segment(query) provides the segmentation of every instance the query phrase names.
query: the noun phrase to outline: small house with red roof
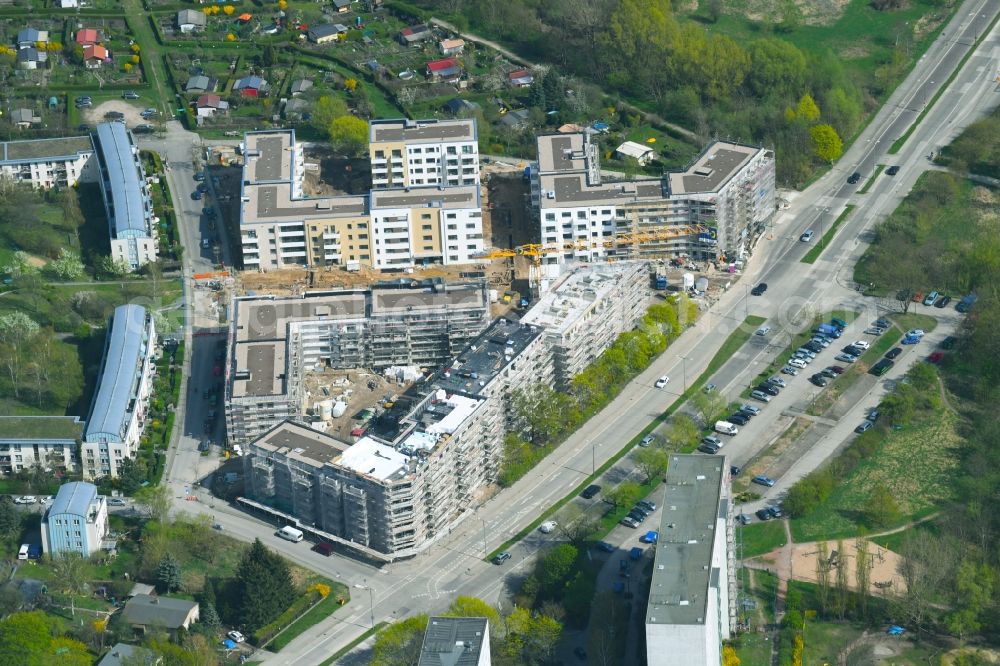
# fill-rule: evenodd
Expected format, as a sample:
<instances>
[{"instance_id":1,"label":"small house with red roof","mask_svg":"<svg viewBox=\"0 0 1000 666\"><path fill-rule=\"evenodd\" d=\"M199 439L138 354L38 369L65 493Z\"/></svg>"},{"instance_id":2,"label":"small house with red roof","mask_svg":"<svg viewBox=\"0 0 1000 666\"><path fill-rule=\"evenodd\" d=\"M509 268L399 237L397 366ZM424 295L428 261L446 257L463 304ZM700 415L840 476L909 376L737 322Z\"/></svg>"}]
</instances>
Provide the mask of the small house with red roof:
<instances>
[{"instance_id":1,"label":"small house with red roof","mask_svg":"<svg viewBox=\"0 0 1000 666\"><path fill-rule=\"evenodd\" d=\"M95 69L100 68L105 63L110 61L110 54L104 46L97 44L92 44L83 47L83 58L85 67L89 69Z\"/></svg>"},{"instance_id":2,"label":"small house with red roof","mask_svg":"<svg viewBox=\"0 0 1000 666\"><path fill-rule=\"evenodd\" d=\"M229 103L221 98L218 94L204 94L199 96L195 104L196 114L199 118L211 117L217 113L226 113L229 109Z\"/></svg>"},{"instance_id":3,"label":"small house with red roof","mask_svg":"<svg viewBox=\"0 0 1000 666\"><path fill-rule=\"evenodd\" d=\"M531 86L534 80L533 75L526 69L518 69L509 73L508 78L511 85L518 88L525 88Z\"/></svg>"},{"instance_id":4,"label":"small house with red roof","mask_svg":"<svg viewBox=\"0 0 1000 666\"><path fill-rule=\"evenodd\" d=\"M433 61L427 63L426 68L426 74L434 80L451 82L456 81L460 78L462 72L461 68L456 60L452 58L446 58Z\"/></svg>"},{"instance_id":5,"label":"small house with red roof","mask_svg":"<svg viewBox=\"0 0 1000 666\"><path fill-rule=\"evenodd\" d=\"M415 45L429 39L433 36L431 30L425 25L419 24L402 29L398 35L398 41L404 45Z\"/></svg>"},{"instance_id":6,"label":"small house with red roof","mask_svg":"<svg viewBox=\"0 0 1000 666\"><path fill-rule=\"evenodd\" d=\"M79 30L78 30L75 36L75 41L78 45L83 46L98 44L102 41L102 35L97 29L89 28L84 28Z\"/></svg>"}]
</instances>

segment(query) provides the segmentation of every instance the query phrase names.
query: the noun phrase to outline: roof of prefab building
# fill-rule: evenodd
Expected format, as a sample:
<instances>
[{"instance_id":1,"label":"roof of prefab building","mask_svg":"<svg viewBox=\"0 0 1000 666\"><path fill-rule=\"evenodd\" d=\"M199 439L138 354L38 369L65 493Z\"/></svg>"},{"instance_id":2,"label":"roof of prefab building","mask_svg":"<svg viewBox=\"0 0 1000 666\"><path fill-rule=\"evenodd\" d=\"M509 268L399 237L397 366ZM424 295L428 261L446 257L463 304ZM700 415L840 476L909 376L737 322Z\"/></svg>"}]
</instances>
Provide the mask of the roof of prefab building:
<instances>
[{"instance_id":1,"label":"roof of prefab building","mask_svg":"<svg viewBox=\"0 0 1000 666\"><path fill-rule=\"evenodd\" d=\"M102 435L121 438L126 424L132 393L133 380L141 365L141 357L144 344L146 310L138 305L122 305L115 309L110 328L102 372L86 428L85 437L86 441L94 441Z\"/></svg>"},{"instance_id":2,"label":"roof of prefab building","mask_svg":"<svg viewBox=\"0 0 1000 666\"><path fill-rule=\"evenodd\" d=\"M68 514L83 516L88 514L90 505L97 498L97 489L95 485L85 482L71 482L61 486L49 510L49 515Z\"/></svg>"},{"instance_id":3,"label":"roof of prefab building","mask_svg":"<svg viewBox=\"0 0 1000 666\"><path fill-rule=\"evenodd\" d=\"M143 185L128 131L122 122L100 123L96 129L99 149L103 158L103 165L107 172L106 186L110 188L114 214L114 218L111 222L115 238L122 238L132 236L148 236L145 207L142 189Z\"/></svg>"}]
</instances>

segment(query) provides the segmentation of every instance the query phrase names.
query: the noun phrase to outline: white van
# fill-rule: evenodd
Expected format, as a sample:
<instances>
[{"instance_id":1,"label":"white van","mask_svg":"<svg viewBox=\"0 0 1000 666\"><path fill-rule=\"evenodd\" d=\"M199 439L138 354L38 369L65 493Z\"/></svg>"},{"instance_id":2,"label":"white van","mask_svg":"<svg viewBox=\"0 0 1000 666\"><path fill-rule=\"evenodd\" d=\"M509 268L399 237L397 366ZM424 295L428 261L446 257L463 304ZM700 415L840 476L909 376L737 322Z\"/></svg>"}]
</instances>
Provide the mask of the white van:
<instances>
[{"instance_id":1,"label":"white van","mask_svg":"<svg viewBox=\"0 0 1000 666\"><path fill-rule=\"evenodd\" d=\"M300 530L290 526L284 526L275 534L282 538L294 542L299 542L303 540L304 536L303 532Z\"/></svg>"},{"instance_id":2,"label":"white van","mask_svg":"<svg viewBox=\"0 0 1000 666\"><path fill-rule=\"evenodd\" d=\"M29 548L30 550L29 544L21 544L18 554L18 560L27 560L29 556Z\"/></svg>"},{"instance_id":3,"label":"white van","mask_svg":"<svg viewBox=\"0 0 1000 666\"><path fill-rule=\"evenodd\" d=\"M731 435L736 435L738 432L738 427L734 424L727 421L717 421L714 427L715 431L722 434Z\"/></svg>"}]
</instances>

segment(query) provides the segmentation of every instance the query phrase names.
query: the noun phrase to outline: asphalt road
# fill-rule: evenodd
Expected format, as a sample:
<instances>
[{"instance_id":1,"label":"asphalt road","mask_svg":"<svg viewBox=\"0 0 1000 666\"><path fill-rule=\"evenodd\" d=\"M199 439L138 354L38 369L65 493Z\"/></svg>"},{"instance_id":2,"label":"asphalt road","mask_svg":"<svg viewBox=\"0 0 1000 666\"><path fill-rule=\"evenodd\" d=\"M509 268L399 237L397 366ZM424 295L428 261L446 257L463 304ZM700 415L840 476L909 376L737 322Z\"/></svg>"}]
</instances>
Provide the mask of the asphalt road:
<instances>
[{"instance_id":1,"label":"asphalt road","mask_svg":"<svg viewBox=\"0 0 1000 666\"><path fill-rule=\"evenodd\" d=\"M510 549L514 557L503 566L491 566L480 559L567 493L658 415L684 386L701 372L730 332L738 326L747 312L764 316L786 328L801 326L811 315L838 307L867 305L850 280L850 268L864 249L861 232L893 210L928 164L927 153L947 144L962 127L984 115L998 100L995 84L997 40L993 32L896 157L884 155L890 144L905 131L1000 7L985 0L968 0L945 32L844 156L837 167L800 195L777 217L771 237L759 243L745 282L767 281L771 287L763 297L748 301L744 288L738 286L725 295L650 368L628 385L618 398L510 490L468 516L463 524L417 559L376 568L336 554L328 558L309 551L307 542L293 544L273 536L274 528L213 500L193 484L215 461L191 454L198 440L183 434L171 449L168 473L178 510L209 512L227 533L248 540L256 537L299 563L354 586L352 602L264 663L273 664L316 664L349 642L372 622L400 618L416 612L443 610L457 593L474 595L492 603L504 603L506 580L523 573L549 538L536 532ZM168 177L180 210L195 184L181 162L190 162L193 139L172 127L163 146L172 166ZM849 201L860 204L818 262L809 266L798 261L808 248L796 238L807 227L821 233ZM899 164L902 169L897 177L880 176L867 195L855 194L876 164ZM184 216L181 229L186 248L199 248L200 221L196 212ZM195 354L196 376L190 376L190 360L184 378L195 388L212 381L202 356ZM208 268L207 258L185 255L185 275ZM184 292L190 321L197 326L198 304L190 289ZM652 388L654 380L665 373L673 377L666 391ZM846 176L857 169L864 176L857 186L845 184ZM198 406L181 404L179 411L197 413ZM185 423L199 423L198 417L185 416ZM191 390L185 384L183 403Z\"/></svg>"}]
</instances>

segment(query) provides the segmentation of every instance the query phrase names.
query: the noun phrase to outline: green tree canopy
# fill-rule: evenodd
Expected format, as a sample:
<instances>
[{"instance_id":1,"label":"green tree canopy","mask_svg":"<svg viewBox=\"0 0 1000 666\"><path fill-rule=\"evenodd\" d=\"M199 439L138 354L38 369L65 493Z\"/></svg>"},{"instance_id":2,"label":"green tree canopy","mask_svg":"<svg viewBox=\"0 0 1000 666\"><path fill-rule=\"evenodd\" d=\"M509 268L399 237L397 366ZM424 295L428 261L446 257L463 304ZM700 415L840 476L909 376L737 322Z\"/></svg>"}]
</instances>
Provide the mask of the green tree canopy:
<instances>
[{"instance_id":1,"label":"green tree canopy","mask_svg":"<svg viewBox=\"0 0 1000 666\"><path fill-rule=\"evenodd\" d=\"M395 623L379 631L376 637L372 653L372 666L411 666L418 662L423 638L429 619L427 614L420 614Z\"/></svg>"},{"instance_id":2,"label":"green tree canopy","mask_svg":"<svg viewBox=\"0 0 1000 666\"><path fill-rule=\"evenodd\" d=\"M180 564L174 556L168 551L160 562L157 571L157 586L161 592L169 593L180 589L182 581L181 578L181 568Z\"/></svg>"},{"instance_id":3,"label":"green tree canopy","mask_svg":"<svg viewBox=\"0 0 1000 666\"><path fill-rule=\"evenodd\" d=\"M255 539L243 554L236 573L236 594L239 622L248 632L252 632L270 622L287 609L295 599L296 593L287 562L279 555L267 549L259 539Z\"/></svg>"},{"instance_id":4,"label":"green tree canopy","mask_svg":"<svg viewBox=\"0 0 1000 666\"><path fill-rule=\"evenodd\" d=\"M329 134L331 143L333 147L349 155L357 155L368 145L368 123L361 119L351 115L345 115L334 119L329 126Z\"/></svg>"},{"instance_id":5,"label":"green tree canopy","mask_svg":"<svg viewBox=\"0 0 1000 666\"><path fill-rule=\"evenodd\" d=\"M835 129L830 124L820 124L810 128L809 132L813 142L813 149L814 153L820 160L831 163L840 157L843 152L843 144Z\"/></svg>"}]
</instances>

